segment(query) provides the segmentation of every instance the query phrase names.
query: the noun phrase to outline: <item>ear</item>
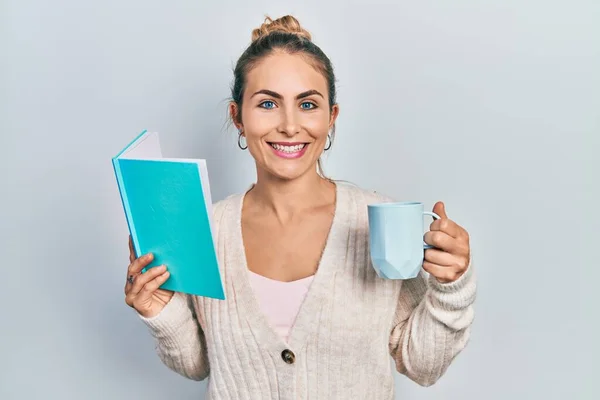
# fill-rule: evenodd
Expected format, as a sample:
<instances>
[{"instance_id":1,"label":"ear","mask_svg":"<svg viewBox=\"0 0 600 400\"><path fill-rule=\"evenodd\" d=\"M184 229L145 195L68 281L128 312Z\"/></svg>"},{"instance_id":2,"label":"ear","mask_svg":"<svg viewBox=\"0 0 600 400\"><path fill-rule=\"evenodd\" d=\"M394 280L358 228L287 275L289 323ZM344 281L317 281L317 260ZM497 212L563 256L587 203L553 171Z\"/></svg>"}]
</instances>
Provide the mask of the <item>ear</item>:
<instances>
[{"instance_id":1,"label":"ear","mask_svg":"<svg viewBox=\"0 0 600 400\"><path fill-rule=\"evenodd\" d=\"M340 105L337 104L333 105L331 112L329 124L329 129L331 129L334 125L339 114L339 106Z\"/></svg>"},{"instance_id":2,"label":"ear","mask_svg":"<svg viewBox=\"0 0 600 400\"><path fill-rule=\"evenodd\" d=\"M233 123L237 130L243 129L242 128L242 126L241 121L238 121L239 109L238 105L234 102L233 101L229 103L229 114Z\"/></svg>"}]
</instances>

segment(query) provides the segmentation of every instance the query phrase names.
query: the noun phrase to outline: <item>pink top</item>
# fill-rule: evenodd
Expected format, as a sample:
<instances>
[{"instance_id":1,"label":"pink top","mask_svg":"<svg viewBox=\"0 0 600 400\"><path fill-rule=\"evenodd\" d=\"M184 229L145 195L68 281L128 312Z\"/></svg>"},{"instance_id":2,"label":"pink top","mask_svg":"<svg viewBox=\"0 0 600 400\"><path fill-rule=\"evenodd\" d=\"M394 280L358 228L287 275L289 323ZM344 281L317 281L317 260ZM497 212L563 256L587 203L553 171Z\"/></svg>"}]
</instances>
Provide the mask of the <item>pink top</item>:
<instances>
[{"instance_id":1,"label":"pink top","mask_svg":"<svg viewBox=\"0 0 600 400\"><path fill-rule=\"evenodd\" d=\"M313 279L313 276L311 276L291 282L285 282L271 279L250 271L249 270L251 283L260 306L268 321L278 334L287 342L289 334L296 317Z\"/></svg>"}]
</instances>

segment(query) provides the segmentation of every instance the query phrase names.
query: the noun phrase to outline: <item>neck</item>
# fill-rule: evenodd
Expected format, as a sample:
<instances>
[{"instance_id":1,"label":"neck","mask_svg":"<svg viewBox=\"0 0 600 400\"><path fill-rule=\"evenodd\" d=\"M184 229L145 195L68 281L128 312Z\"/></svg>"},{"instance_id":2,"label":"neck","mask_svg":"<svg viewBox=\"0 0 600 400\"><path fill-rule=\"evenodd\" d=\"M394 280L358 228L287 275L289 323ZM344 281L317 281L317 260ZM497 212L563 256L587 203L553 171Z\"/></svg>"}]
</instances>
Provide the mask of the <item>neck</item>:
<instances>
[{"instance_id":1,"label":"neck","mask_svg":"<svg viewBox=\"0 0 600 400\"><path fill-rule=\"evenodd\" d=\"M329 204L335 199L335 184L323 178L314 171L314 173L308 173L293 180L283 180L272 175L258 172L257 182L249 193L249 197L251 197L256 206L262 208L266 211L274 213L280 221L288 220L296 215L308 210L321 206Z\"/></svg>"}]
</instances>

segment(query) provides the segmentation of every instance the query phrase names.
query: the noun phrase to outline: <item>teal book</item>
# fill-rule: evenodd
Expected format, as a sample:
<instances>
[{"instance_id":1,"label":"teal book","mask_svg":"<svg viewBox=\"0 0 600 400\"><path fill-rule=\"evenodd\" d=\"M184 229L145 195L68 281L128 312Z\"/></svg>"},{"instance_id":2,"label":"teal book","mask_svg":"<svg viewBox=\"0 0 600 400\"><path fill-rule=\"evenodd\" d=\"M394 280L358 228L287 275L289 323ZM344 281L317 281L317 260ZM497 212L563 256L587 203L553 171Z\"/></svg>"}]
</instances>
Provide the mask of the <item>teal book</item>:
<instances>
[{"instance_id":1,"label":"teal book","mask_svg":"<svg viewBox=\"0 0 600 400\"><path fill-rule=\"evenodd\" d=\"M113 166L130 234L137 256L152 252L155 259L143 270L165 264L171 276L160 288L189 294L219 299L226 299L220 272L215 243L211 195L206 161L201 159L163 158L158 133L145 130L112 159Z\"/></svg>"}]
</instances>

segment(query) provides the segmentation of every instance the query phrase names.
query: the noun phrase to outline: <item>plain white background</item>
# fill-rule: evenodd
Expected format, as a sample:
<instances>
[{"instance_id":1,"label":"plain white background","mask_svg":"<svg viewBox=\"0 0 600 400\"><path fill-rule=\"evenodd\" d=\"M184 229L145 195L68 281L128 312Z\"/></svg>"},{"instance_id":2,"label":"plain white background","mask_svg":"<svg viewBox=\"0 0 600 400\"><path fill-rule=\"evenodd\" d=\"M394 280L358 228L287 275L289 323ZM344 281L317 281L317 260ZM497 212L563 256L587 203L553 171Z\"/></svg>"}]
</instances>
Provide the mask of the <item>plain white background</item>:
<instances>
[{"instance_id":1,"label":"plain white background","mask_svg":"<svg viewBox=\"0 0 600 400\"><path fill-rule=\"evenodd\" d=\"M152 339L122 298L127 258L127 230L110 159L142 129L158 130L167 156L207 158L214 200L245 189L254 179L253 163L248 153L237 149L235 132L227 129L225 115L234 64L265 15L295 14L333 61L338 79L340 111L337 139L324 165L329 175L406 200L422 200L430 208L436 200L445 200L449 216L470 230L480 285L472 341L436 386L424 389L397 375L397 399L598 399L600 394L593 381L598 372L598 238L600 99L600 7L598 1L480 1L374 2L318 1L306 2L146 0L87 2L77 1L3 0L0 4L0 135L1 139L0 254L2 259L0 301L0 399L202 399L205 383L191 382L165 369L154 352Z\"/></svg>"}]
</instances>

